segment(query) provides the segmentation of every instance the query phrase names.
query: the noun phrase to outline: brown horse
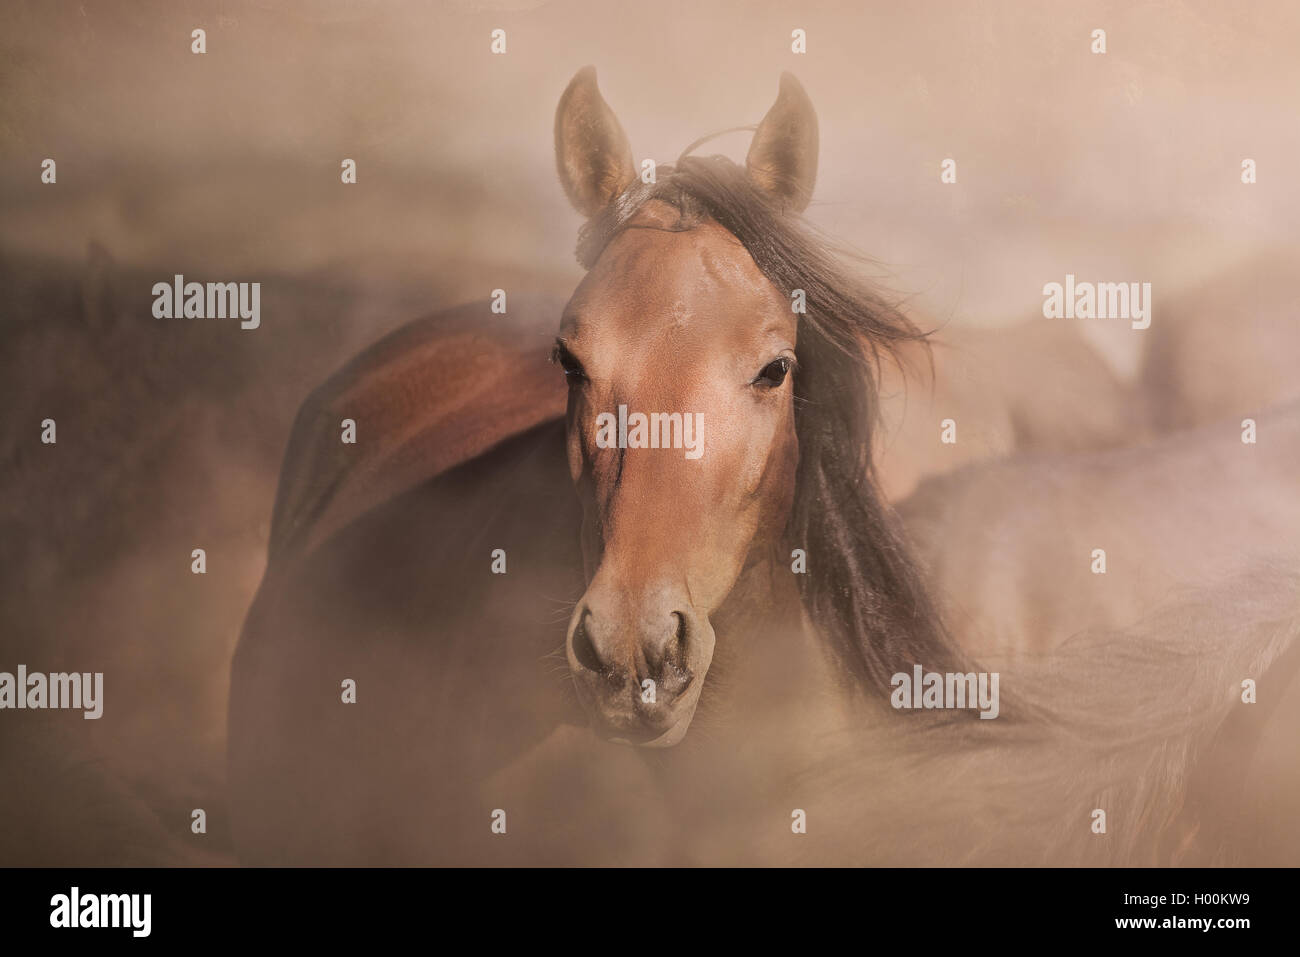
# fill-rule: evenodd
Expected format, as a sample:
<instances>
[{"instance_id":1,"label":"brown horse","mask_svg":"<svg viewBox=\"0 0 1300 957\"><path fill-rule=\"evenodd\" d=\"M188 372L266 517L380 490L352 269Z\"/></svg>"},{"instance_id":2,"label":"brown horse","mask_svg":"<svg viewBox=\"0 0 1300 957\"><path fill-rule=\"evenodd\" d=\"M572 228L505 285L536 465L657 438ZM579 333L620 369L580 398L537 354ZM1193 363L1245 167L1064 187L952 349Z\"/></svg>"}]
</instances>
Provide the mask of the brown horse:
<instances>
[{"instance_id":1,"label":"brown horse","mask_svg":"<svg viewBox=\"0 0 1300 957\"><path fill-rule=\"evenodd\" d=\"M1253 256L1244 264L1228 269L1173 298L1167 309L1173 321L1152 326L1139 378L1150 423L1157 430L1170 430L1256 416L1275 404L1300 399L1300 379L1295 374L1295 358L1300 352L1300 296L1291 284L1300 249L1293 246Z\"/></svg>"},{"instance_id":2,"label":"brown horse","mask_svg":"<svg viewBox=\"0 0 1300 957\"><path fill-rule=\"evenodd\" d=\"M230 712L231 795L237 843L251 861L789 860L790 809L850 796L829 813L853 812L867 786L880 807L929 807L947 840L933 854L996 861L948 831L975 806L1015 807L1020 846L1068 848L1077 859L1128 860L1174 842L1183 851L1197 828L1178 817L1199 743L1221 724L1238 668L1257 674L1294 643L1300 614L1286 590L1296 579L1273 567L1271 597L1230 618L1234 643L1198 631L1185 640L1220 663L1193 673L1168 635L1177 608L1130 634L1104 616L1081 644L1089 668L1125 647L1124 672L1059 675L1056 664L1013 664L1020 691L1007 692L1002 722L904 716L886 705L897 673L974 671L935 608L897 519L879 490L872 456L878 362L922 334L799 220L816 176L817 119L801 86L785 74L776 103L756 130L745 166L686 154L649 184L638 178L626 137L587 69L575 76L556 111L556 148L561 184L587 221L578 248L589 274L560 313L553 353L568 390L542 384L538 355L549 304L516 305L504 342L472 333L473 308L408 327L366 354L320 389L300 413L282 475L268 570L234 659ZM1098 792L1142 806L1142 840L1079 849L1061 833L1088 833L1072 804L1105 799L1060 790L1077 770L1067 760L1098 770ZM935 787L956 746L970 775L960 803L895 785L922 756L936 757L916 779ZM1062 736L1087 724L1074 709L1139 722L1145 732L1105 738L1066 754ZM1131 711L1133 685L1169 667L1187 672L1182 699L1160 694ZM849 835L879 861L904 854L859 820ZM1041 782L1017 805L1008 765ZM1285 467L1300 415L1278 420ZM1196 439L1184 468L1201 468L1218 454ZM853 859L853 842L818 846L828 861ZM340 419L357 420L358 447L337 442ZM512 842L488 826L510 814ZM1043 586L996 594L1014 604ZM927 545L945 539L918 517ZM1048 721L1062 687L1074 696ZM1051 793L1057 813L1032 803Z\"/></svg>"}]
</instances>

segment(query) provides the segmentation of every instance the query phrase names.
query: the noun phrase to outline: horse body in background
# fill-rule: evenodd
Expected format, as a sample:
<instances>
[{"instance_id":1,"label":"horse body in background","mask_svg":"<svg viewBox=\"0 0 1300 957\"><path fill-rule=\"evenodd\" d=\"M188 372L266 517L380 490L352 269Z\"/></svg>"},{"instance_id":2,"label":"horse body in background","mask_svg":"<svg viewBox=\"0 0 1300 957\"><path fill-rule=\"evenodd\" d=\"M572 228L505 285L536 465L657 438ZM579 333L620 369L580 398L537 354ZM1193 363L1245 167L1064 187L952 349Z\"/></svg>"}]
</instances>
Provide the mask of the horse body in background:
<instances>
[{"instance_id":1,"label":"horse body in background","mask_svg":"<svg viewBox=\"0 0 1300 957\"><path fill-rule=\"evenodd\" d=\"M902 823L856 820L835 845L788 846L790 809L818 804L839 815L873 803L943 837L927 850L937 859L1006 862L1050 847L1086 862L1186 856L1199 826L1181 815L1196 760L1232 706L1234 668L1260 673L1292 646L1300 620L1289 543L1300 520L1284 496L1296 464L1297 413L1282 414L1252 466L1216 437L1192 439L1182 448L1043 466L970 468L922 485L897 522L877 481L875 361L923 339L915 326L842 267L834 251L797 222L815 182L818 130L810 102L790 75L756 134L745 166L688 156L639 184L625 135L585 69L569 84L556 115L560 182L587 220L578 253L590 272L558 317L553 355L567 385L545 385L532 325L514 347L470 337L448 347L434 322L391 336L316 394L300 417L282 475L269 567L234 660L230 713L232 804L240 850L251 861L781 861L816 847L823 861L907 860ZM898 713L885 705L897 672L973 672L971 649L1010 655L1003 722ZM1245 555L1230 569L1240 608L1221 589L1184 646L1169 639L1178 606L1141 625L1137 619L1195 575L1142 577L1191 545L1214 552L1229 529L1232 546L1268 554L1267 582ZM597 440L599 417L620 407L703 417L704 456ZM1176 481L1223 469L1257 508L1239 528L1214 495L1179 497ZM1131 823L1120 841L1083 846L1085 804L1113 800ZM337 447L337 419L363 407L384 425L355 461ZM970 776L924 792L902 770L929 755L931 769L958 760ZM977 808L1014 812L1020 836L999 856L997 827L960 829ZM1106 576L1078 579L1099 528L1121 537ZM1092 732L1082 752L1096 780L1070 789L1081 769L1062 741ZM488 820L498 809L510 816L513 841L496 841ZM1029 656L1091 626L1058 660ZM448 399L434 377L445 372L476 393ZM1100 521L1085 510L1101 489L1110 490ZM935 466L921 464L897 484L900 492ZM344 680L355 682L356 704L339 702ZM1155 682L1135 705L1133 681ZM1203 523L1203 536L1165 536ZM1107 671L1110 656L1136 666ZM1044 431L1022 418L1019 435Z\"/></svg>"},{"instance_id":2,"label":"horse body in background","mask_svg":"<svg viewBox=\"0 0 1300 957\"><path fill-rule=\"evenodd\" d=\"M1277 404L1300 399L1300 380L1295 373L1296 356L1300 355L1300 295L1294 287L1293 277L1300 250L1294 246L1257 255L1173 297L1168 305L1169 321L1153 325L1142 362L1138 384L1149 425L1159 432L1255 417Z\"/></svg>"}]
</instances>

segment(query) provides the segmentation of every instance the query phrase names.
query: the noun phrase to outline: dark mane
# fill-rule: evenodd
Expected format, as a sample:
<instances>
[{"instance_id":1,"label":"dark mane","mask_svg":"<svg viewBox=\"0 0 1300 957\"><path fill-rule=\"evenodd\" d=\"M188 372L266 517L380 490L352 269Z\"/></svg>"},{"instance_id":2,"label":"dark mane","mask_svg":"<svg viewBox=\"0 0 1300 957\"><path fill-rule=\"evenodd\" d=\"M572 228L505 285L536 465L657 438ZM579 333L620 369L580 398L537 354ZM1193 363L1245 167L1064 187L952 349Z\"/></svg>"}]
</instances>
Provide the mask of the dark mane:
<instances>
[{"instance_id":1,"label":"dark mane","mask_svg":"<svg viewBox=\"0 0 1300 957\"><path fill-rule=\"evenodd\" d=\"M879 413L875 381L881 358L893 358L900 343L923 340L927 334L842 263L859 257L819 236L797 216L776 208L742 168L725 157L682 157L675 166L660 166L655 184L636 183L580 231L578 260L589 269L611 239L625 228L655 228L627 225L636 212L650 199L668 203L681 214L670 230L686 230L710 218L742 242L760 269L788 298L796 288L806 292L806 315L801 316L797 342L796 421L800 453L795 501L785 535L788 548L804 548L808 557L808 573L797 577L804 605L850 684L889 693L891 676L919 664L931 671L965 671L964 659L944 629L903 539L896 518L878 489L871 450Z\"/></svg>"}]
</instances>

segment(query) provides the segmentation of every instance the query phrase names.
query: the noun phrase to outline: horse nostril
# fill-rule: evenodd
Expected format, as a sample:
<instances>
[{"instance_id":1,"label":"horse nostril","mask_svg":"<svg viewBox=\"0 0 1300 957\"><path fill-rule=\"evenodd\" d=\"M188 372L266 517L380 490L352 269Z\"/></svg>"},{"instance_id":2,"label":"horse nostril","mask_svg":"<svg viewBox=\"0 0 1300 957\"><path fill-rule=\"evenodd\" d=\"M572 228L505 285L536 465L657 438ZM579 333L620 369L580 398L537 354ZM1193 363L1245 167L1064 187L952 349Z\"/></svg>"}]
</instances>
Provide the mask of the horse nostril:
<instances>
[{"instance_id":1,"label":"horse nostril","mask_svg":"<svg viewBox=\"0 0 1300 957\"><path fill-rule=\"evenodd\" d=\"M590 611L584 611L573 633L571 640L573 653L579 664L591 671L598 673L604 671L604 667L590 638L587 624L590 617Z\"/></svg>"},{"instance_id":2,"label":"horse nostril","mask_svg":"<svg viewBox=\"0 0 1300 957\"><path fill-rule=\"evenodd\" d=\"M672 650L671 657L674 663L683 668L685 668L687 643L689 638L688 618L682 612L674 612L673 615L676 620L675 639L675 644Z\"/></svg>"}]
</instances>

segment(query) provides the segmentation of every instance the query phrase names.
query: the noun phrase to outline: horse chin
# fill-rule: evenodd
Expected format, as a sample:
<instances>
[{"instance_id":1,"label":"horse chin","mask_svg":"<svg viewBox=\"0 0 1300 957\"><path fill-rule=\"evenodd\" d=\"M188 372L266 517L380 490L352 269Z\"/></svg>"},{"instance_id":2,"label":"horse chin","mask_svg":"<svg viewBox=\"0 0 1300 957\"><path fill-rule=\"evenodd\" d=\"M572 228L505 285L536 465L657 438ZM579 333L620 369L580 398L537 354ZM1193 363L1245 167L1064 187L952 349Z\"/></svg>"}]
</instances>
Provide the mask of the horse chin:
<instances>
[{"instance_id":1,"label":"horse chin","mask_svg":"<svg viewBox=\"0 0 1300 957\"><path fill-rule=\"evenodd\" d=\"M668 748L676 746L683 740L692 722L694 711L693 706L689 713L685 715L666 731L650 741L643 742L638 746L648 748Z\"/></svg>"},{"instance_id":2,"label":"horse chin","mask_svg":"<svg viewBox=\"0 0 1300 957\"><path fill-rule=\"evenodd\" d=\"M683 712L679 718L665 730L657 733L650 731L638 734L631 734L626 730L607 727L600 728L597 721L597 733L610 743L641 748L669 748L678 745L685 737L694 717L697 702L693 702Z\"/></svg>"}]
</instances>

